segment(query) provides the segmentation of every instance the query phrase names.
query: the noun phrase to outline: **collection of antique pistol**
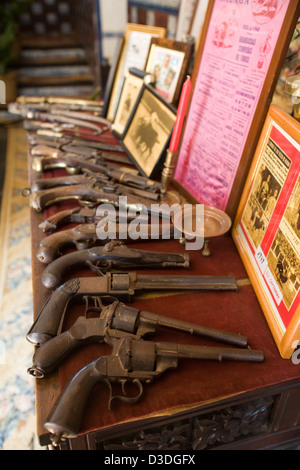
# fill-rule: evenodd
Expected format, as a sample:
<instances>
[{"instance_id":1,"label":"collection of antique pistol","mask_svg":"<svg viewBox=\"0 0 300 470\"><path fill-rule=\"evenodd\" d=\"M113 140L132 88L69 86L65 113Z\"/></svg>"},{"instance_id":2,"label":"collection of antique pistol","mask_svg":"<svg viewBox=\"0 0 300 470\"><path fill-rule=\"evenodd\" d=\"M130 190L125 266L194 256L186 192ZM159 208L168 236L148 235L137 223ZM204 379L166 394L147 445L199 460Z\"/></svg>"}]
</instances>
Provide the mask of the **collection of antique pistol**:
<instances>
[{"instance_id":1,"label":"collection of antique pistol","mask_svg":"<svg viewBox=\"0 0 300 470\"><path fill-rule=\"evenodd\" d=\"M170 291L237 290L235 279L229 276L140 275L133 270L140 268L189 268L190 254L168 253L131 249L118 238L118 232L115 240L102 240L98 238L96 228L103 218L96 213L100 203L109 203L115 206L118 215L120 196L126 196L128 208L144 204L151 215L151 204L162 200L160 183L142 176L133 171L121 145L111 144L105 137L111 123L101 116L101 105L95 101L64 99L27 99L21 97L10 106L10 111L21 115L26 129L34 171L41 174L24 192L30 199L30 207L39 213L63 200L79 200L78 207L56 212L39 226L47 234L37 248L36 256L45 266L41 279L42 284L52 292L27 334L27 339L36 346L33 363L28 372L38 378L44 377L56 369L71 352L85 344L105 341L112 349L111 355L100 357L79 370L60 395L45 425L55 444L66 438L76 438L80 429L81 419L92 388L99 382L104 382L110 389L110 404L114 397L129 403L135 403L142 395L144 383L149 383L169 368L176 368L179 358L192 358L214 360L231 360L260 362L264 360L263 352L249 349L246 336L214 329L145 311L126 305L138 291L166 290ZM235 347L220 347L185 345L175 343L149 341L144 339L147 335L155 333L159 326L223 342ZM80 316L68 331L63 331L63 321L71 299L86 302L85 316ZM63 283L65 272L76 273L76 267L89 266L97 276L73 278ZM69 176L47 177L47 171L63 167ZM128 382L135 384L139 390L135 397L127 396L125 387ZM112 383L122 384L123 396L113 396ZM70 244L75 250L65 254L61 253ZM64 229L66 224L72 224L72 228ZM158 233L163 237L163 229Z\"/></svg>"}]
</instances>

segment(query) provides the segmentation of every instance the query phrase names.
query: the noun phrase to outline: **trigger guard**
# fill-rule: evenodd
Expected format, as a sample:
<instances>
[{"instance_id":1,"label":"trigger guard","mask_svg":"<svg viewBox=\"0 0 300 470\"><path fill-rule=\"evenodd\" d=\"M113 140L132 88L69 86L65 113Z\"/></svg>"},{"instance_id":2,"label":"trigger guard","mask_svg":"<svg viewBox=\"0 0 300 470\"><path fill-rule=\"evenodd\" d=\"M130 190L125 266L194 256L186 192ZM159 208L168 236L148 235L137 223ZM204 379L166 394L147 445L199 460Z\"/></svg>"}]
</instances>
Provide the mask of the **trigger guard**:
<instances>
[{"instance_id":1,"label":"trigger guard","mask_svg":"<svg viewBox=\"0 0 300 470\"><path fill-rule=\"evenodd\" d=\"M134 397L130 397L126 396L126 392L125 387L127 380L121 380L123 396L112 396L112 389L110 384L110 393L109 408L110 410L111 402L115 399L116 399L129 404L136 403L140 398L143 392L143 386L139 379L135 379L131 382L134 384L138 386L139 391L138 395Z\"/></svg>"},{"instance_id":2,"label":"trigger guard","mask_svg":"<svg viewBox=\"0 0 300 470\"><path fill-rule=\"evenodd\" d=\"M93 273L99 276L105 275L104 274L104 272L110 269L111 269L111 264L110 262L99 264L102 262L97 262L87 261L87 265L91 270Z\"/></svg>"},{"instance_id":3,"label":"trigger guard","mask_svg":"<svg viewBox=\"0 0 300 470\"><path fill-rule=\"evenodd\" d=\"M78 251L92 247L95 242L91 239L92 240L77 241L75 242L75 246Z\"/></svg>"}]
</instances>

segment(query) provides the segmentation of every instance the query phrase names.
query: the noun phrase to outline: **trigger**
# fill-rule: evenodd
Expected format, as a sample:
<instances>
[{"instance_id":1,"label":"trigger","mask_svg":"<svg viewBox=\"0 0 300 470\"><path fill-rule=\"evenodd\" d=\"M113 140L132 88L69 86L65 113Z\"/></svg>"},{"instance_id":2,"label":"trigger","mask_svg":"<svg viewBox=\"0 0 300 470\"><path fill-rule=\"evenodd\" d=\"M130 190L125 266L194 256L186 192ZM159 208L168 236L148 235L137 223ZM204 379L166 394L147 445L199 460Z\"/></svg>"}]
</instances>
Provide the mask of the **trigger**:
<instances>
[{"instance_id":1,"label":"trigger","mask_svg":"<svg viewBox=\"0 0 300 470\"><path fill-rule=\"evenodd\" d=\"M122 391L124 395L122 396L114 396L110 395L109 406L110 410L110 406L113 399L117 399L123 402L131 404L137 402L140 398L143 392L143 386L139 379L135 379L131 382L136 385L138 385L137 386L139 390L138 394L134 397L128 397L125 388L127 381L128 380L121 380L120 382L122 386ZM112 391L110 383L110 391Z\"/></svg>"}]
</instances>

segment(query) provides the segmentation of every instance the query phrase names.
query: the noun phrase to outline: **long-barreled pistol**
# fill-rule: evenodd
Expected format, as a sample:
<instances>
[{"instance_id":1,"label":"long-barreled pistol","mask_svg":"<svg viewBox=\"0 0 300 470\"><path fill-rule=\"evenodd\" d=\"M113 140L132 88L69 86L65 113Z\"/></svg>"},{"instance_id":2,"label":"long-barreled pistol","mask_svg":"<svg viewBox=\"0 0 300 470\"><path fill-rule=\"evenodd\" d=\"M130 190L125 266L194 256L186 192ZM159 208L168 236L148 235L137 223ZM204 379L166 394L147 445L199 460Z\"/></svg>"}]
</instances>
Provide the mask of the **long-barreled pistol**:
<instances>
[{"instance_id":1,"label":"long-barreled pistol","mask_svg":"<svg viewBox=\"0 0 300 470\"><path fill-rule=\"evenodd\" d=\"M94 386L99 383L105 383L109 388L110 395L108 406L110 410L113 399L117 399L130 404L137 402L143 394L143 383L150 383L169 369L178 368L178 360L183 358L190 359L224 361L222 360L256 362L262 362L264 358L263 351L235 348L189 345L167 342L158 342L138 340L127 336L112 342L112 353L108 356L102 356L88 364L78 371L66 386L58 398L44 426L52 435L53 443L58 444L62 439L77 437L87 401ZM137 394L133 396L127 396L126 387L129 382L137 387ZM112 384L117 383L122 384L122 396L113 395Z\"/></svg>"},{"instance_id":2,"label":"long-barreled pistol","mask_svg":"<svg viewBox=\"0 0 300 470\"><path fill-rule=\"evenodd\" d=\"M57 335L36 349L32 365L27 372L37 378L41 378L55 370L58 366L73 350L94 342L106 342L128 336L138 339L144 338L156 332L158 328L165 328L213 340L220 341L227 344L243 348L247 346L248 340L246 336L204 326L160 315L129 306L113 298L86 296L84 298L86 304L85 315L78 317L71 328ZM89 317L95 313L98 317Z\"/></svg>"},{"instance_id":3,"label":"long-barreled pistol","mask_svg":"<svg viewBox=\"0 0 300 470\"><path fill-rule=\"evenodd\" d=\"M63 158L45 157L37 157L32 160L32 169L37 172L42 172L50 169L51 170L59 168L63 168L72 173L85 172L89 171L90 172L104 174L124 185L159 193L161 189L161 183L134 173L128 168L120 168L119 166L100 161L96 159L89 159L79 158L78 155L70 154L66 153Z\"/></svg>"},{"instance_id":4,"label":"long-barreled pistol","mask_svg":"<svg viewBox=\"0 0 300 470\"><path fill-rule=\"evenodd\" d=\"M63 145L58 148L54 146L53 147L50 142L47 144L42 144L36 145L32 147L30 152L33 157L40 157L63 158L67 155L70 154L79 158L87 159L96 159L96 161L101 162L110 161L120 163L124 165L132 165L128 157L111 152L106 152L88 146L71 143ZM112 144L109 148L110 150L114 150Z\"/></svg>"},{"instance_id":5,"label":"long-barreled pistol","mask_svg":"<svg viewBox=\"0 0 300 470\"><path fill-rule=\"evenodd\" d=\"M93 184L98 189L109 194L109 193L124 194L132 194L151 201L160 201L160 194L158 193L135 187L131 185L125 185L116 181L108 176L104 174L87 171L81 174L71 175L71 176L47 178L40 178L33 181L30 187L23 190L23 195L31 194L37 191L48 190L54 188L59 188L63 186L88 185Z\"/></svg>"},{"instance_id":6,"label":"long-barreled pistol","mask_svg":"<svg viewBox=\"0 0 300 470\"><path fill-rule=\"evenodd\" d=\"M121 228L118 220L115 226L115 230L111 231L106 225L106 221L104 217L96 223L85 224L81 224L69 229L63 230L53 233L42 239L37 248L36 252L36 256L42 263L49 264L57 258L62 255L65 248L72 246L79 250L87 249L96 246L103 245L113 240L120 240L121 236L124 240L124 224L121 223ZM152 237L155 232L156 240L169 240L173 239L174 227L162 224L149 224L146 219L144 224L140 224L137 238L134 226L126 225L126 243L149 240L153 241ZM99 229L105 236L105 238L99 238Z\"/></svg>"},{"instance_id":7,"label":"long-barreled pistol","mask_svg":"<svg viewBox=\"0 0 300 470\"><path fill-rule=\"evenodd\" d=\"M156 206L151 199L136 195L137 189L130 187L123 187L121 194L119 191L113 192L110 188L102 187L97 183L91 182L89 183L56 187L45 190L30 192L32 191L23 191L23 196L29 196L29 204L31 208L38 212L42 212L49 207L62 201L71 200L76 200L84 204L89 204L91 207L101 203L106 203L118 208L122 207L123 202L124 204L124 208L133 210L134 211L146 210L150 212L152 211L151 205ZM119 197L121 196L126 196L126 201Z\"/></svg>"},{"instance_id":8,"label":"long-barreled pistol","mask_svg":"<svg viewBox=\"0 0 300 470\"><path fill-rule=\"evenodd\" d=\"M33 344L40 345L57 335L63 322L68 305L72 298L79 302L85 295L95 296L108 295L127 302L132 301L136 292L151 291L179 291L183 292L188 291L200 292L207 291L237 291L237 284L235 278L231 276L195 275L144 275L138 274L134 271L129 272L108 272L99 277L94 277L74 278L66 282L53 291L42 308L26 336L27 340Z\"/></svg>"},{"instance_id":9,"label":"long-barreled pistol","mask_svg":"<svg viewBox=\"0 0 300 470\"><path fill-rule=\"evenodd\" d=\"M79 137L63 136L54 136L41 135L36 132L28 131L26 135L28 142L31 147L39 145L44 145L54 147L58 149L64 148L65 145L71 145L75 147L85 146L91 149L91 151L96 150L112 152L124 153L123 147L115 143L112 144L107 142L97 140L80 138Z\"/></svg>"},{"instance_id":10,"label":"long-barreled pistol","mask_svg":"<svg viewBox=\"0 0 300 470\"><path fill-rule=\"evenodd\" d=\"M97 208L79 207L75 207L77 208L68 209L57 212L51 215L39 224L39 228L46 233L52 233L58 228L64 225L71 224L92 224L101 223L109 214L107 212L107 216L97 214ZM151 222L147 213L144 218L140 213L141 223ZM129 221L134 220L137 214L131 215L130 212L127 216ZM118 223L119 217L118 212L116 213L114 212L113 216Z\"/></svg>"},{"instance_id":11,"label":"long-barreled pistol","mask_svg":"<svg viewBox=\"0 0 300 470\"><path fill-rule=\"evenodd\" d=\"M189 268L190 258L189 253L168 253L134 249L128 248L122 241L110 241L104 245L73 252L63 255L50 263L44 270L41 277L42 284L49 289L53 289L61 285L66 272L71 271L76 267L87 266L95 272L100 273L113 269L148 268Z\"/></svg>"},{"instance_id":12,"label":"long-barreled pistol","mask_svg":"<svg viewBox=\"0 0 300 470\"><path fill-rule=\"evenodd\" d=\"M93 131L94 135L100 135L102 134L111 128L111 123L102 117L86 111L70 110L60 109L57 106L53 107L40 104L26 104L12 103L9 107L11 113L18 114L28 120L33 120L42 122L58 123L64 125L68 125L72 127L82 127Z\"/></svg>"}]
</instances>

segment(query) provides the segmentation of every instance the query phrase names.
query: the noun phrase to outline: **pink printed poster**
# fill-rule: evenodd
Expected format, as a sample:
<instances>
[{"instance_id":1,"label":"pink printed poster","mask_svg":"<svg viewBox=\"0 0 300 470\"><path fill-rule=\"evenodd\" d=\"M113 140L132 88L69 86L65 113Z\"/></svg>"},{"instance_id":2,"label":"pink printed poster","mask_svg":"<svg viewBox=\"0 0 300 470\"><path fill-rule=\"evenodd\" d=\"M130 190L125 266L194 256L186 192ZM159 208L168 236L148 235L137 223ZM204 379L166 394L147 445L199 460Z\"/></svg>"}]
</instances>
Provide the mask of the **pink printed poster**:
<instances>
[{"instance_id":1,"label":"pink printed poster","mask_svg":"<svg viewBox=\"0 0 300 470\"><path fill-rule=\"evenodd\" d=\"M205 42L181 145L174 179L199 202L225 210L235 178L269 67L289 4L288 0L265 1L243 0L215 0Z\"/></svg>"}]
</instances>

